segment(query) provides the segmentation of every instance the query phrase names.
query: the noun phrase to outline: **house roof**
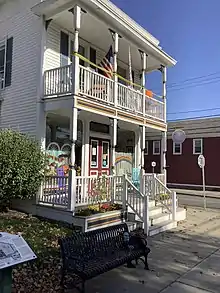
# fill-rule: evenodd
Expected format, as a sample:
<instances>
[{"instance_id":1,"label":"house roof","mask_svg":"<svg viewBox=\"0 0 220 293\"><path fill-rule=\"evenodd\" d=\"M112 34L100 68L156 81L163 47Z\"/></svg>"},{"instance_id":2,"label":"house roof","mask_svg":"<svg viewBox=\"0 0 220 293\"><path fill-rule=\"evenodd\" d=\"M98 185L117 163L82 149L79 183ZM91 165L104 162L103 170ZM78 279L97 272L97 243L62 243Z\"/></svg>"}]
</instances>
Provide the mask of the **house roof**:
<instances>
[{"instance_id":1,"label":"house roof","mask_svg":"<svg viewBox=\"0 0 220 293\"><path fill-rule=\"evenodd\" d=\"M107 0L71 0L73 1L65 0L45 0L40 3L34 6L32 10L36 15L45 17L45 19L50 19L57 14L61 13L62 11L71 9L74 5L78 3L82 8L91 13L98 18L107 23L120 34L124 37L130 40L141 49L161 62L162 65L167 66L172 66L176 64L176 60L174 59L159 47L159 41L148 32L114 4Z\"/></svg>"}]
</instances>

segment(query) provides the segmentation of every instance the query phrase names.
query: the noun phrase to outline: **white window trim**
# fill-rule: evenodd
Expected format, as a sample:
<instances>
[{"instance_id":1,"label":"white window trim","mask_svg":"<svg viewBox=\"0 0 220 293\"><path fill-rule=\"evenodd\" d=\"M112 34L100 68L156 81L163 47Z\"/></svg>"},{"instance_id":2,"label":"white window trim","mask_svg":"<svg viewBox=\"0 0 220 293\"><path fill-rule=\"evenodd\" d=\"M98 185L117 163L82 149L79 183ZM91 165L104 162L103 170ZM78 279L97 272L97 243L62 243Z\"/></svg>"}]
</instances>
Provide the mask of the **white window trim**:
<instances>
[{"instance_id":1,"label":"white window trim","mask_svg":"<svg viewBox=\"0 0 220 293\"><path fill-rule=\"evenodd\" d=\"M159 140L155 140L157 141L153 141L153 155L160 155L161 151L161 141ZM159 153L155 152L155 144L158 143L159 143L159 152L157 152Z\"/></svg>"},{"instance_id":2,"label":"white window trim","mask_svg":"<svg viewBox=\"0 0 220 293\"><path fill-rule=\"evenodd\" d=\"M173 142L173 155L182 155L182 143L179 144L180 146L180 152L179 153L175 151L175 149L176 143L178 145L178 143Z\"/></svg>"},{"instance_id":3,"label":"white window trim","mask_svg":"<svg viewBox=\"0 0 220 293\"><path fill-rule=\"evenodd\" d=\"M5 84L6 70L6 63L7 59L6 61L7 51L7 38L0 40L0 45L4 47L5 48L4 63L4 67L2 76L0 82L0 90L5 88Z\"/></svg>"},{"instance_id":4,"label":"white window trim","mask_svg":"<svg viewBox=\"0 0 220 293\"><path fill-rule=\"evenodd\" d=\"M196 138L194 139L193 140L193 155L199 155L203 153L203 139L201 138ZM201 152L196 152L195 149L195 145L196 141L200 141L201 147Z\"/></svg>"},{"instance_id":5,"label":"white window trim","mask_svg":"<svg viewBox=\"0 0 220 293\"><path fill-rule=\"evenodd\" d=\"M145 141L145 146L144 155L148 155L149 151L149 142L147 141Z\"/></svg>"}]
</instances>

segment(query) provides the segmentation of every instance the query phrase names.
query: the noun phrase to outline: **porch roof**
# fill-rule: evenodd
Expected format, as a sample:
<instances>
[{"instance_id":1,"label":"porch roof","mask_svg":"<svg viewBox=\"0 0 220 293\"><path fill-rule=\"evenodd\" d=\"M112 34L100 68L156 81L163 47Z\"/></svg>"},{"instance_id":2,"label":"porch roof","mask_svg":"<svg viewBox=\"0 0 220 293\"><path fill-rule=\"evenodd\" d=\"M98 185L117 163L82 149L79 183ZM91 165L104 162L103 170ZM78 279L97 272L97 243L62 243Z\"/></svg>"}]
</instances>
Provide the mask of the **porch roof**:
<instances>
[{"instance_id":1,"label":"porch roof","mask_svg":"<svg viewBox=\"0 0 220 293\"><path fill-rule=\"evenodd\" d=\"M155 68L148 68L150 71L158 68L160 64L167 66L172 66L176 64L176 60L170 56L159 47L159 41L116 6L109 1L105 0L70 0L44 0L44 1L32 7L32 11L39 16L44 16L46 20L51 19L60 13L66 10L73 8L75 4L79 3L80 6L87 11L88 11L97 18L108 24L111 28L118 32L121 36L132 42L135 45L148 54L155 58L159 62L155 62Z\"/></svg>"}]
</instances>

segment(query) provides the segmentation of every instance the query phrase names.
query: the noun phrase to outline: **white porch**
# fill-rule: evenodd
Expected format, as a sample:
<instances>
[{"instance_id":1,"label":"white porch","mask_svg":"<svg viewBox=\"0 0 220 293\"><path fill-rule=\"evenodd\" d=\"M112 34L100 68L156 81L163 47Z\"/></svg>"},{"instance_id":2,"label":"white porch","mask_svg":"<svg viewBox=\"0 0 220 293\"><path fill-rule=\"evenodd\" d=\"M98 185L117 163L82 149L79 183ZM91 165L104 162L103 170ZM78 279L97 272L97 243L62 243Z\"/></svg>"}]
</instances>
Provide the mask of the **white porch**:
<instances>
[{"instance_id":1,"label":"white porch","mask_svg":"<svg viewBox=\"0 0 220 293\"><path fill-rule=\"evenodd\" d=\"M148 235L153 235L166 230L171 229L177 226L178 221L184 220L186 216L185 210L178 207L178 203L175 192L171 192L162 182L164 176L151 174L143 174L140 178L140 187L136 187L134 182L126 176L110 176L100 177L90 176L86 177L76 176L76 193L74 198L70 196L69 189L69 178L56 176L45 178L42 195L37 198L37 202L39 213L43 213L45 217L63 221L77 226L77 221L74 217L75 212L91 205L102 203L116 203L122 205L122 221L126 221L131 230L139 227L143 228ZM100 197L95 188L101 182L102 187L105 186L105 198ZM74 205L74 211L71 210Z\"/></svg>"}]
</instances>

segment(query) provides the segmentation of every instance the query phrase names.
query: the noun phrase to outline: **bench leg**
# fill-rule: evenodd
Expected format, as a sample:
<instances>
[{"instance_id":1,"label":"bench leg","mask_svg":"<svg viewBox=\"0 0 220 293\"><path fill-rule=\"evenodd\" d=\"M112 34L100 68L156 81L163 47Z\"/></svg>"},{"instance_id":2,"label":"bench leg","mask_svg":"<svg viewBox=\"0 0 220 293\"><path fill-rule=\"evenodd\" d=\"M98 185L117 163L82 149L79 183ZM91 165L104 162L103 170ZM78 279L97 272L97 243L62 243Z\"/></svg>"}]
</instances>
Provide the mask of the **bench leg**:
<instances>
[{"instance_id":1,"label":"bench leg","mask_svg":"<svg viewBox=\"0 0 220 293\"><path fill-rule=\"evenodd\" d=\"M145 265L145 270L149 270L148 261L148 255L150 252L150 250L147 246L144 257L145 259L144 263Z\"/></svg>"}]
</instances>

